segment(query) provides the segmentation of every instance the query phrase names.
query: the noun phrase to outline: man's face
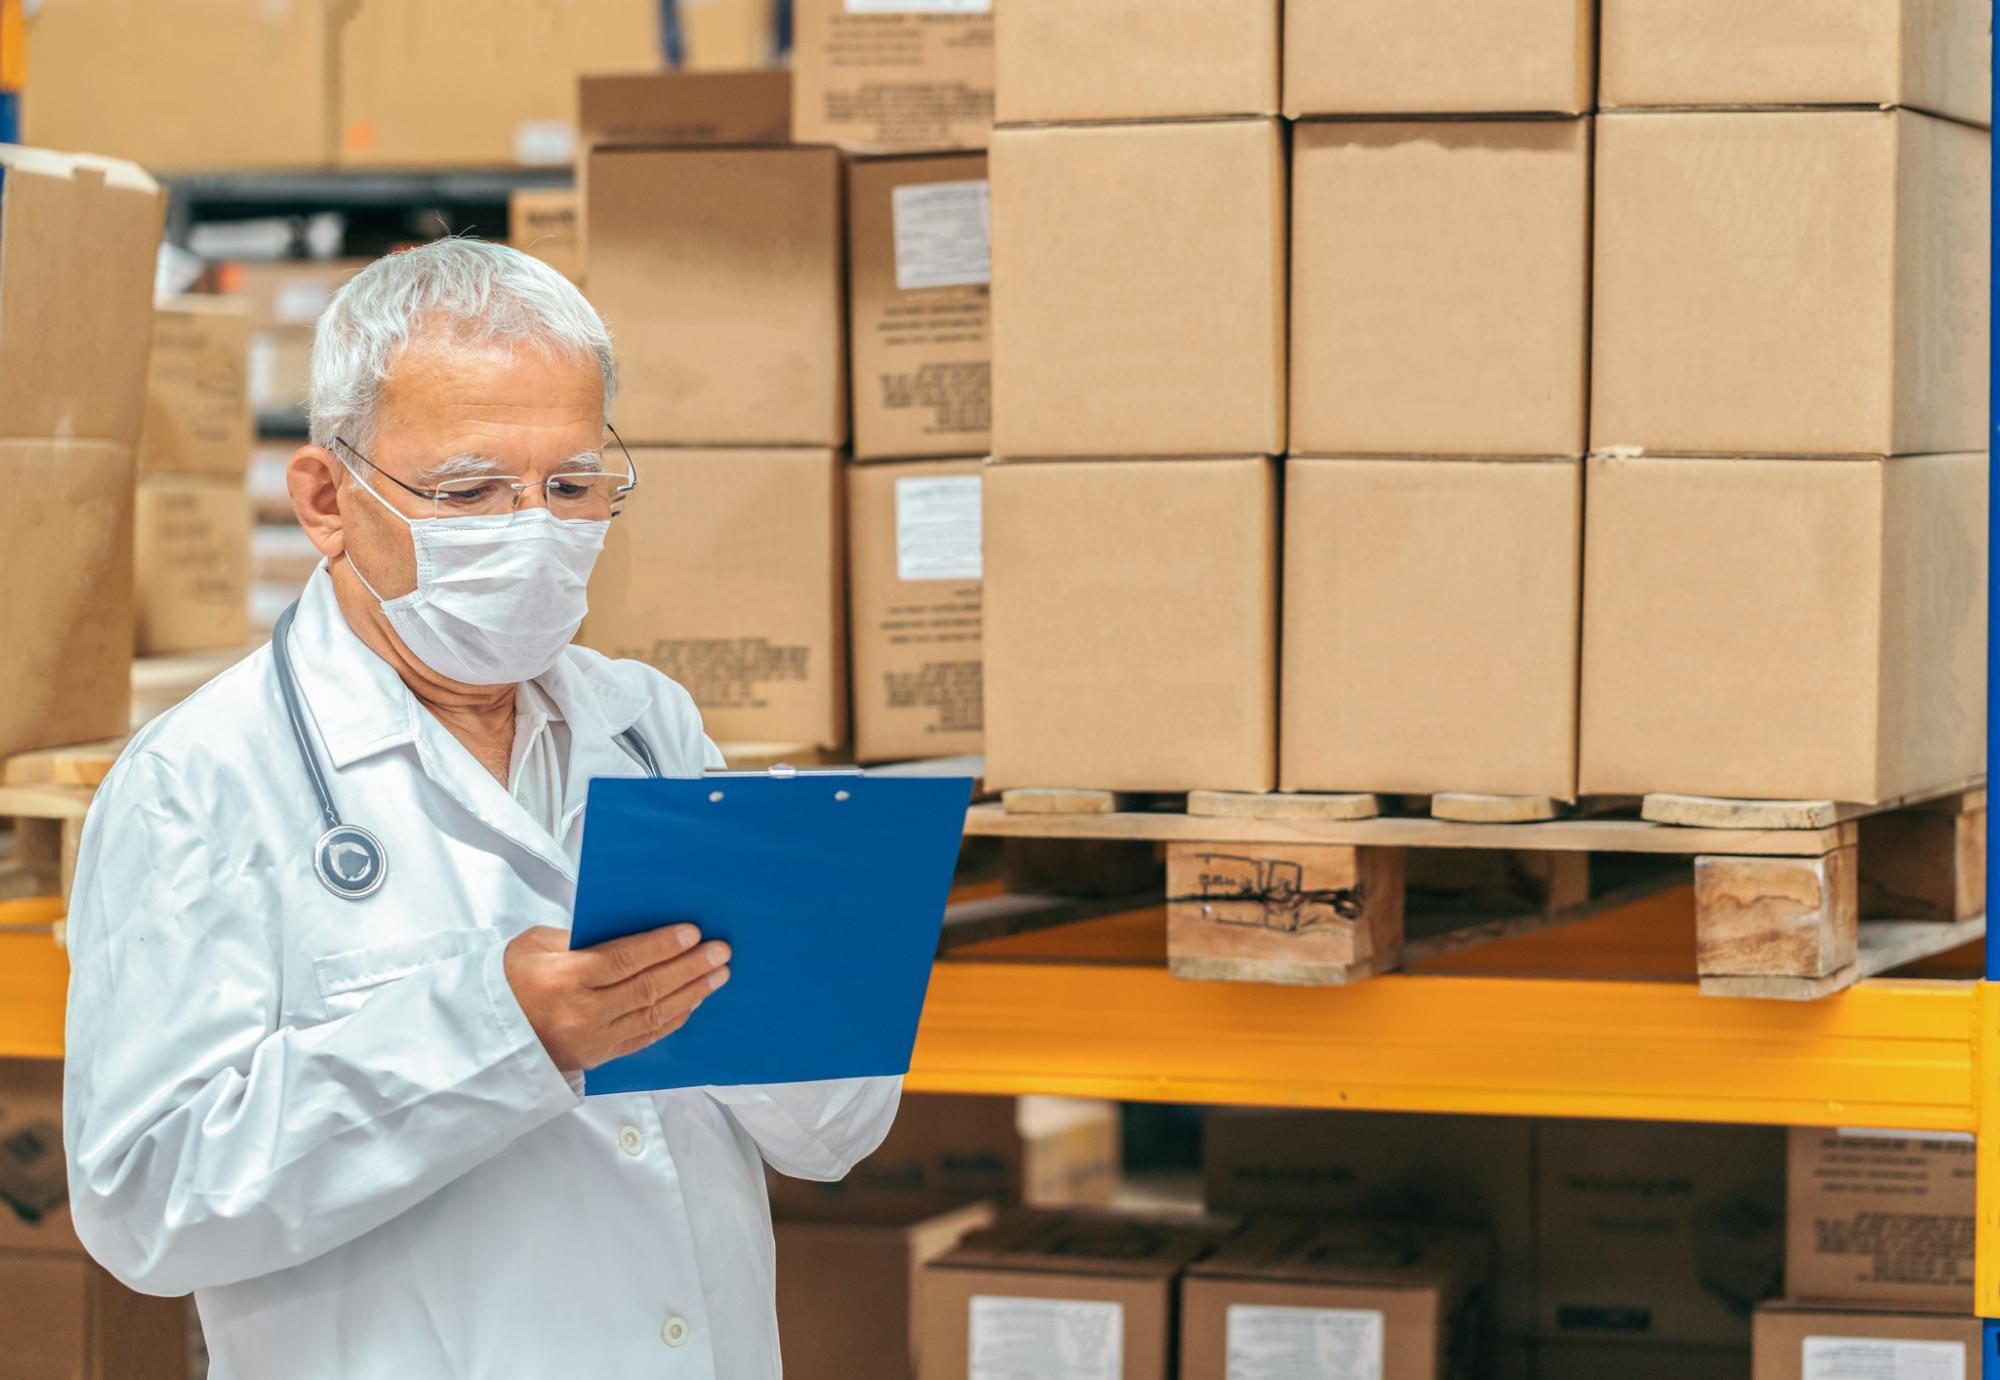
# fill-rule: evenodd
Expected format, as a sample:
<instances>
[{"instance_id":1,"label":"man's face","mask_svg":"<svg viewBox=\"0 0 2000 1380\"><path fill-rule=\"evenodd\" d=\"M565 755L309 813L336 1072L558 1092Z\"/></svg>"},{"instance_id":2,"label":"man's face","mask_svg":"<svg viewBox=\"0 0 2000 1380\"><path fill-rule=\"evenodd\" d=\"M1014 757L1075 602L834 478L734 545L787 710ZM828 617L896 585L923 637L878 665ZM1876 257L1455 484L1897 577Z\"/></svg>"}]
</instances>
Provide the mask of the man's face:
<instances>
[{"instance_id":1,"label":"man's face","mask_svg":"<svg viewBox=\"0 0 2000 1380\"><path fill-rule=\"evenodd\" d=\"M382 390L376 434L364 452L383 472L426 492L444 480L482 473L509 475L531 485L522 507L543 505L539 482L582 456L596 456L604 442L601 383L595 363L587 359L546 357L539 350L460 346L440 338L420 339L395 363ZM341 539L376 591L387 601L411 592L416 586L414 547L409 529L349 477L340 482L337 498ZM348 457L381 498L411 520L431 519L434 507ZM589 463L589 468L622 468L622 457L615 462Z\"/></svg>"}]
</instances>

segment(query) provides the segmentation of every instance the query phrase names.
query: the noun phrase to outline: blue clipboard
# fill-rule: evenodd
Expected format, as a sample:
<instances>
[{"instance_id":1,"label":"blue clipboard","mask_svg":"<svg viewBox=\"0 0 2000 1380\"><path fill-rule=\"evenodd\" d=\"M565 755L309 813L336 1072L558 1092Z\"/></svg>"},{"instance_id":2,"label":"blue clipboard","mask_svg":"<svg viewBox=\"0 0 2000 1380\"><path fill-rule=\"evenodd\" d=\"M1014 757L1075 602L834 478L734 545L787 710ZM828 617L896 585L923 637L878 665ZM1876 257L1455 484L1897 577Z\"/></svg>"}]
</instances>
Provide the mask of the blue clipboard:
<instances>
[{"instance_id":1,"label":"blue clipboard","mask_svg":"<svg viewBox=\"0 0 2000 1380\"><path fill-rule=\"evenodd\" d=\"M856 772L799 772L787 775L717 774L695 779L605 778L591 781L570 944L579 948L671 923L688 922L732 947L731 978L680 1030L659 1042L586 1072L587 1094L906 1074L953 877L972 781L964 777L872 777Z\"/></svg>"}]
</instances>

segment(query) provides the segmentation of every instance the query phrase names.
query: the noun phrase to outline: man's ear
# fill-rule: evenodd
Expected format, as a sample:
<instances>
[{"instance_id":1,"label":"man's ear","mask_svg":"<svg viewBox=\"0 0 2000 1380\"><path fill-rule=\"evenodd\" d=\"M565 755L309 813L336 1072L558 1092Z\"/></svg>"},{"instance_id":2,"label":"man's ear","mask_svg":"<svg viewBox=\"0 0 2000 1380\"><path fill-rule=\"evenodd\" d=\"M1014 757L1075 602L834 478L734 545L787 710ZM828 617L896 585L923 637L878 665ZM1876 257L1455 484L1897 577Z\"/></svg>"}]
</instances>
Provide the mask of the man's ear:
<instances>
[{"instance_id":1,"label":"man's ear","mask_svg":"<svg viewBox=\"0 0 2000 1380\"><path fill-rule=\"evenodd\" d=\"M286 473L287 487L300 525L316 548L328 559L339 557L345 550L344 525L337 498L338 487L344 467L331 451L319 446L308 445L300 448L290 460Z\"/></svg>"}]
</instances>

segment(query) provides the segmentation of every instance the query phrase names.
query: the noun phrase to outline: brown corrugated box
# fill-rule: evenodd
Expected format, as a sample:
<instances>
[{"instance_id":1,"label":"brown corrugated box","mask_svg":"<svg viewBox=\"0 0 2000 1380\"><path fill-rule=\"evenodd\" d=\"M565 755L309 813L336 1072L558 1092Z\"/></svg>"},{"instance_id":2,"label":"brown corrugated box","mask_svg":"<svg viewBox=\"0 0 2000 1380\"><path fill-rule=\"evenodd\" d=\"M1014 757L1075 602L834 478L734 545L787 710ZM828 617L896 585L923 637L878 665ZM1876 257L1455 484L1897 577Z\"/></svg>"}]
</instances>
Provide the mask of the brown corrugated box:
<instances>
[{"instance_id":1,"label":"brown corrugated box","mask_svg":"<svg viewBox=\"0 0 2000 1380\"><path fill-rule=\"evenodd\" d=\"M1209 1111L1203 1126L1204 1204L1212 1212L1229 1215L1279 1211L1331 1214L1365 1220L1477 1229L1488 1233L1493 1245L1493 1317L1501 1336L1529 1336L1535 1324L1534 1123L1528 1119L1346 1112L1309 1112L1224 1108Z\"/></svg>"},{"instance_id":2,"label":"brown corrugated box","mask_svg":"<svg viewBox=\"0 0 2000 1380\"><path fill-rule=\"evenodd\" d=\"M848 552L852 650L855 759L866 762L978 753L982 743L982 633L981 462L961 460L851 466L848 473Z\"/></svg>"},{"instance_id":3,"label":"brown corrugated box","mask_svg":"<svg viewBox=\"0 0 2000 1380\"><path fill-rule=\"evenodd\" d=\"M1575 456L1585 451L1589 308L1590 121L1308 122L1294 129L1290 447L1298 454L1449 454Z\"/></svg>"},{"instance_id":4,"label":"brown corrugated box","mask_svg":"<svg viewBox=\"0 0 2000 1380\"><path fill-rule=\"evenodd\" d=\"M1283 133L1275 120L1237 120L1001 129L991 147L994 303L993 357L994 451L999 457L1277 454L1285 451L1286 181Z\"/></svg>"},{"instance_id":5,"label":"brown corrugated box","mask_svg":"<svg viewBox=\"0 0 2000 1380\"><path fill-rule=\"evenodd\" d=\"M1991 120L1991 18L1986 0L1757 0L1678 0L1671 5L1642 0L1603 0L1599 98L1601 106L1903 105L1984 125Z\"/></svg>"},{"instance_id":6,"label":"brown corrugated box","mask_svg":"<svg viewBox=\"0 0 2000 1380\"><path fill-rule=\"evenodd\" d=\"M985 147L993 119L994 92L993 15L990 0L795 0L793 15L794 102L791 135L796 142L833 143L861 151L931 150Z\"/></svg>"},{"instance_id":7,"label":"brown corrugated box","mask_svg":"<svg viewBox=\"0 0 2000 1380\"><path fill-rule=\"evenodd\" d=\"M1491 0L1472 7L1455 0L1287 0L1285 7L1284 110L1289 115L1504 113L1515 112L1581 113L1593 108L1594 0Z\"/></svg>"},{"instance_id":8,"label":"brown corrugated box","mask_svg":"<svg viewBox=\"0 0 2000 1380\"><path fill-rule=\"evenodd\" d=\"M1277 478L1275 462L1259 459L1013 463L986 467L984 499L986 780L991 789L1050 786L1142 790L1208 788L1261 791L1273 788L1276 750Z\"/></svg>"},{"instance_id":9,"label":"brown corrugated box","mask_svg":"<svg viewBox=\"0 0 2000 1380\"><path fill-rule=\"evenodd\" d=\"M5 1372L9 1380L67 1380L87 1374L87 1259L0 1253L0 1337L6 1337Z\"/></svg>"},{"instance_id":10,"label":"brown corrugated box","mask_svg":"<svg viewBox=\"0 0 2000 1380\"><path fill-rule=\"evenodd\" d=\"M331 163L334 149L333 8L320 0L205 0L198 8L146 0L49 0L28 7L33 98L22 102L23 133L28 143L99 152L131 159L159 172L313 168Z\"/></svg>"},{"instance_id":11,"label":"brown corrugated box","mask_svg":"<svg viewBox=\"0 0 2000 1380\"><path fill-rule=\"evenodd\" d=\"M144 477L138 485L135 507L135 649L139 655L159 655L242 645L249 640L248 616L251 510L244 479L162 473Z\"/></svg>"},{"instance_id":12,"label":"brown corrugated box","mask_svg":"<svg viewBox=\"0 0 2000 1380\"><path fill-rule=\"evenodd\" d=\"M677 15L681 34L683 67L692 72L727 71L760 67L772 60L776 37L776 0L678 0Z\"/></svg>"},{"instance_id":13,"label":"brown corrugated box","mask_svg":"<svg viewBox=\"0 0 2000 1380\"><path fill-rule=\"evenodd\" d=\"M1936 1377L1940 1380L1973 1380L1981 1374L1982 1323L1968 1313L1936 1314L1791 1302L1766 1304L1756 1311L1753 1380L1871 1380L1875 1377Z\"/></svg>"},{"instance_id":14,"label":"brown corrugated box","mask_svg":"<svg viewBox=\"0 0 2000 1380\"><path fill-rule=\"evenodd\" d=\"M1753 1305L1777 1291L1781 1271L1783 1230L1783 1131L1766 1127L1681 1125L1632 1122L1546 1121L1540 1129L1537 1191L1540 1336L1547 1339L1616 1341L1731 1348L1746 1344Z\"/></svg>"},{"instance_id":15,"label":"brown corrugated box","mask_svg":"<svg viewBox=\"0 0 2000 1380\"><path fill-rule=\"evenodd\" d=\"M1286 462L1279 786L1284 790L1410 792L1460 791L1573 798L1576 792L1577 681L1584 465L1579 460L1295 459Z\"/></svg>"},{"instance_id":16,"label":"brown corrugated box","mask_svg":"<svg viewBox=\"0 0 2000 1380\"><path fill-rule=\"evenodd\" d=\"M958 1248L928 1265L922 1286L923 1340L919 1373L923 1380L959 1380L966 1375L1057 1375L1066 1364L1088 1374L1127 1380L1173 1380L1177 1347L1176 1294L1180 1273L1225 1238L1228 1229L1213 1223L1097 1214L1021 1210L1004 1215L994 1228L968 1237Z\"/></svg>"},{"instance_id":17,"label":"brown corrugated box","mask_svg":"<svg viewBox=\"0 0 2000 1380\"><path fill-rule=\"evenodd\" d=\"M1279 4L1271 0L1005 0L996 16L997 118L1002 122L1271 115L1279 110Z\"/></svg>"},{"instance_id":18,"label":"brown corrugated box","mask_svg":"<svg viewBox=\"0 0 2000 1380\"><path fill-rule=\"evenodd\" d=\"M58 1060L0 1059L0 1257L20 1251L82 1256L83 1248L75 1233L68 1204L67 1170L62 1140L62 1065Z\"/></svg>"},{"instance_id":19,"label":"brown corrugated box","mask_svg":"<svg viewBox=\"0 0 2000 1380\"><path fill-rule=\"evenodd\" d=\"M1972 1312L1976 1210L1974 1145L1970 1139L1934 1140L1875 1132L1850 1132L1800 1127L1790 1131L1787 1197L1786 1290L1790 1297L1965 1312Z\"/></svg>"},{"instance_id":20,"label":"brown corrugated box","mask_svg":"<svg viewBox=\"0 0 2000 1380\"><path fill-rule=\"evenodd\" d=\"M1986 458L1968 454L1883 460L1592 459L1587 480L1579 789L1587 794L1671 791L1736 797L1876 801L1965 780L1984 770L1987 629Z\"/></svg>"},{"instance_id":21,"label":"brown corrugated box","mask_svg":"<svg viewBox=\"0 0 2000 1380\"><path fill-rule=\"evenodd\" d=\"M519 189L509 195L509 244L549 264L577 284L583 281L580 196L575 189Z\"/></svg>"},{"instance_id":22,"label":"brown corrugated box","mask_svg":"<svg viewBox=\"0 0 2000 1380\"><path fill-rule=\"evenodd\" d=\"M145 420L136 452L140 474L163 472L241 477L247 469L254 440L247 390L247 365L252 326L248 304L239 299L215 295L178 297L156 309L149 360Z\"/></svg>"},{"instance_id":23,"label":"brown corrugated box","mask_svg":"<svg viewBox=\"0 0 2000 1380\"><path fill-rule=\"evenodd\" d=\"M647 661L681 683L694 696L709 735L718 741L841 744L847 731L841 458L830 449L634 451L641 486L614 524L590 585L590 611L578 639L609 656Z\"/></svg>"},{"instance_id":24,"label":"brown corrugated box","mask_svg":"<svg viewBox=\"0 0 2000 1380\"><path fill-rule=\"evenodd\" d=\"M1592 448L1716 454L1910 454L1974 449L1986 442L1989 135L1905 110L1633 113L1606 115L1597 120Z\"/></svg>"},{"instance_id":25,"label":"brown corrugated box","mask_svg":"<svg viewBox=\"0 0 2000 1380\"><path fill-rule=\"evenodd\" d=\"M663 62L657 0L597 0L585 6L565 0L359 0L339 28L340 164L351 167L562 166L577 157L577 80L585 72L658 68Z\"/></svg>"},{"instance_id":26,"label":"brown corrugated box","mask_svg":"<svg viewBox=\"0 0 2000 1380\"><path fill-rule=\"evenodd\" d=\"M218 281L223 293L241 296L249 302L254 325L246 361L246 386L253 412L298 408L307 397L313 325L328 306L335 292L372 261L359 258L327 261L233 261L220 267Z\"/></svg>"},{"instance_id":27,"label":"brown corrugated box","mask_svg":"<svg viewBox=\"0 0 2000 1380\"><path fill-rule=\"evenodd\" d=\"M1251 1222L1207 1257L1190 1265L1181 1287L1179 1380L1228 1380L1239 1375L1280 1373L1347 1374L1390 1380L1480 1380L1485 1362L1488 1247L1483 1237L1395 1225L1265 1217Z\"/></svg>"},{"instance_id":28,"label":"brown corrugated box","mask_svg":"<svg viewBox=\"0 0 2000 1380\"><path fill-rule=\"evenodd\" d=\"M777 1261L776 1298L781 1348L788 1380L914 1380L923 1339L919 1298L924 1266L951 1248L969 1231L992 1224L994 1206L980 1203L901 1221L863 1222L795 1221L780 1215L773 1224Z\"/></svg>"},{"instance_id":29,"label":"brown corrugated box","mask_svg":"<svg viewBox=\"0 0 2000 1380\"><path fill-rule=\"evenodd\" d=\"M848 168L848 238L854 451L858 460L984 454L989 450L990 384L988 186L985 154L973 153L855 161Z\"/></svg>"},{"instance_id":30,"label":"brown corrugated box","mask_svg":"<svg viewBox=\"0 0 2000 1380\"><path fill-rule=\"evenodd\" d=\"M1751 1356L1748 1348L1704 1348L1596 1342L1544 1342L1534 1347L1533 1374L1536 1380L1751 1380Z\"/></svg>"},{"instance_id":31,"label":"brown corrugated box","mask_svg":"<svg viewBox=\"0 0 2000 1380\"><path fill-rule=\"evenodd\" d=\"M906 1094L895 1122L881 1146L837 1182L808 1181L775 1174L768 1176L773 1209L798 1219L903 1222L923 1213L986 1199L1046 1207L1108 1205L1120 1182L1121 1114L1117 1103L1088 1099Z\"/></svg>"},{"instance_id":32,"label":"brown corrugated box","mask_svg":"<svg viewBox=\"0 0 2000 1380\"><path fill-rule=\"evenodd\" d=\"M627 145L713 145L780 144L788 142L792 84L788 70L762 71L662 72L620 72L585 75L578 85L580 141L586 146Z\"/></svg>"},{"instance_id":33,"label":"brown corrugated box","mask_svg":"<svg viewBox=\"0 0 2000 1380\"><path fill-rule=\"evenodd\" d=\"M847 437L842 171L839 155L831 148L599 148L589 156L586 181L587 281L617 346L622 380L618 422L629 443L675 445L841 445Z\"/></svg>"}]
</instances>

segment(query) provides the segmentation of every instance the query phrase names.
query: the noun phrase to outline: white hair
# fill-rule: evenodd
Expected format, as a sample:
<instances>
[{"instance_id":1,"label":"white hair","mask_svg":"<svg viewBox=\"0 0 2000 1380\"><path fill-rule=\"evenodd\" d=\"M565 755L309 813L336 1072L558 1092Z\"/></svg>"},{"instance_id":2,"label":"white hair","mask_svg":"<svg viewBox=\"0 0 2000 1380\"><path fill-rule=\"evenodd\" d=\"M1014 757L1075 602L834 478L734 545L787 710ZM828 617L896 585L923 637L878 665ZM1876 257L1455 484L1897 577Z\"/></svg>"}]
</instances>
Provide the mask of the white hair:
<instances>
[{"instance_id":1,"label":"white hair","mask_svg":"<svg viewBox=\"0 0 2000 1380\"><path fill-rule=\"evenodd\" d=\"M440 330L458 344L529 346L553 356L592 359L600 372L606 420L619 382L608 328L582 293L553 267L518 250L482 240L445 238L378 259L341 288L318 321L311 351L309 409L311 442L329 448L336 436L364 448L372 443L381 388L398 358L416 337Z\"/></svg>"}]
</instances>

